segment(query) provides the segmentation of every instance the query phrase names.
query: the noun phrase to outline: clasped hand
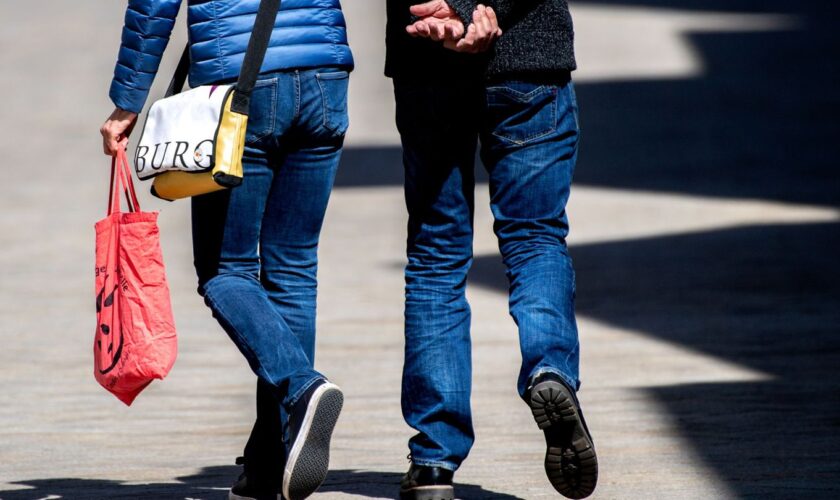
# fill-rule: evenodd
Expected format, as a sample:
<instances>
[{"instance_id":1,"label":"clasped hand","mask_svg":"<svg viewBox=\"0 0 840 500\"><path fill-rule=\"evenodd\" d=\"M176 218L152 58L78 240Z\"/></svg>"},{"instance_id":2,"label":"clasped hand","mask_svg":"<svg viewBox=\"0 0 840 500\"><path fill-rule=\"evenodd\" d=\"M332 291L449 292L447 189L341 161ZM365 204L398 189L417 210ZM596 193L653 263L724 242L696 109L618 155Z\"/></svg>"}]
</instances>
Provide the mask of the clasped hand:
<instances>
[{"instance_id":1,"label":"clasped hand","mask_svg":"<svg viewBox=\"0 0 840 500\"><path fill-rule=\"evenodd\" d=\"M441 42L445 48L458 52L475 53L486 52L503 32L499 27L497 17L492 8L479 4L473 14L472 22L467 28L452 8L443 0L432 0L425 3L412 6L410 12L421 19L406 27L407 33L414 37L422 37Z\"/></svg>"}]
</instances>

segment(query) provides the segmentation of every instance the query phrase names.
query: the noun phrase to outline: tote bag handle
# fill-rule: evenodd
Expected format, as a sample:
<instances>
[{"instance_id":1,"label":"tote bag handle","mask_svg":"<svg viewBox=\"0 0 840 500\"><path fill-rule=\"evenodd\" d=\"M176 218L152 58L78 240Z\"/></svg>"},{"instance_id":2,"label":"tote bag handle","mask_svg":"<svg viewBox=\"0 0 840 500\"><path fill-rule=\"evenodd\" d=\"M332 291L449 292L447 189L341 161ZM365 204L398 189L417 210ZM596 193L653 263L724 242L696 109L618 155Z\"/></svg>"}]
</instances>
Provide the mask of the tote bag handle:
<instances>
[{"instance_id":1,"label":"tote bag handle","mask_svg":"<svg viewBox=\"0 0 840 500\"><path fill-rule=\"evenodd\" d=\"M140 206L137 197L125 150L124 148L119 147L116 154L112 158L110 189L108 208L108 216L116 212L120 212L120 194L121 186L127 201L127 205L130 212L136 212L140 211Z\"/></svg>"}]
</instances>

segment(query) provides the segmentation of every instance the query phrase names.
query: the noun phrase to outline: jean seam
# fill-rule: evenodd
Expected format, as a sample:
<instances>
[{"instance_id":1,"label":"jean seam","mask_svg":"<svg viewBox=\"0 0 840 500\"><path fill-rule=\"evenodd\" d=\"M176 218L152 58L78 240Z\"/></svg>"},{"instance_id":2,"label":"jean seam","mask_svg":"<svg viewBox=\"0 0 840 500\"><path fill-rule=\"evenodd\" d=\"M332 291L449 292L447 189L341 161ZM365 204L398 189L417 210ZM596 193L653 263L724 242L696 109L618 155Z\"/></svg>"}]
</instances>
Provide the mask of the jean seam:
<instances>
[{"instance_id":1,"label":"jean seam","mask_svg":"<svg viewBox=\"0 0 840 500\"><path fill-rule=\"evenodd\" d=\"M526 145L536 140L543 138L552 134L557 130L556 126L552 126L552 128L542 133L525 138L521 139L515 139L500 133L495 132L491 133L496 137L503 140L508 141L518 146ZM554 111L552 111L552 121L556 121L556 115L554 115Z\"/></svg>"},{"instance_id":2,"label":"jean seam","mask_svg":"<svg viewBox=\"0 0 840 500\"><path fill-rule=\"evenodd\" d=\"M532 381L542 374L547 373L551 373L560 377L573 391L577 392L577 382L572 382L567 375L556 368L547 366L536 367L529 378L530 381Z\"/></svg>"},{"instance_id":3,"label":"jean seam","mask_svg":"<svg viewBox=\"0 0 840 500\"><path fill-rule=\"evenodd\" d=\"M311 387L320 380L324 380L321 376L316 376L311 380L305 384L304 384L302 388L295 392L295 394L288 398L287 406L291 407L295 405L303 394Z\"/></svg>"},{"instance_id":4,"label":"jean seam","mask_svg":"<svg viewBox=\"0 0 840 500\"><path fill-rule=\"evenodd\" d=\"M276 123L276 113L277 91L277 87L279 79L277 77L259 81L255 84L255 89L267 85L272 85L271 94L271 100L270 113L268 122L269 122L264 132L260 134L255 134L251 141L252 142L256 142L272 134L274 131Z\"/></svg>"},{"instance_id":5,"label":"jean seam","mask_svg":"<svg viewBox=\"0 0 840 500\"><path fill-rule=\"evenodd\" d=\"M550 87L544 85L526 94L522 94L522 98L519 99L512 89L508 89L504 87L491 87L486 90L493 89L505 94L520 103L528 104L532 98L538 95L546 89L550 89L553 94L553 104L550 108L551 116L549 123L551 124L548 130L519 139L514 138L495 131L491 132L492 135L498 138L512 143L518 146L522 146L551 135L557 131L558 126L557 122L558 114L559 91L557 87Z\"/></svg>"},{"instance_id":6,"label":"jean seam","mask_svg":"<svg viewBox=\"0 0 840 500\"><path fill-rule=\"evenodd\" d=\"M579 106L578 105L576 94L573 82L569 81L568 85L567 83L570 102L572 109L573 114L578 135L580 134ZM559 105L559 98L558 100L558 107Z\"/></svg>"},{"instance_id":7,"label":"jean seam","mask_svg":"<svg viewBox=\"0 0 840 500\"><path fill-rule=\"evenodd\" d=\"M300 74L298 70L295 70L294 75L295 98L294 111L293 121L299 120L301 109L301 87Z\"/></svg>"},{"instance_id":8,"label":"jean seam","mask_svg":"<svg viewBox=\"0 0 840 500\"><path fill-rule=\"evenodd\" d=\"M329 100L328 93L321 75L322 73L316 73L315 76L320 91L322 104L322 126L329 131L334 133L338 133L341 125L332 126L331 119L334 113L329 106ZM346 77L338 78L326 78L327 81L336 81L345 79L349 79L349 74L345 72L334 72L330 73L324 73L330 75L342 73L347 75Z\"/></svg>"},{"instance_id":9,"label":"jean seam","mask_svg":"<svg viewBox=\"0 0 840 500\"><path fill-rule=\"evenodd\" d=\"M501 86L491 86L486 88L487 92L503 93L520 102L527 103L535 96L536 96L552 87L548 85L541 85L529 92L525 93L512 89L503 85Z\"/></svg>"},{"instance_id":10,"label":"jean seam","mask_svg":"<svg viewBox=\"0 0 840 500\"><path fill-rule=\"evenodd\" d=\"M233 325L225 311L223 307L208 294L207 294L205 288L205 298L211 306L229 327L229 330L233 332L240 342L246 349L254 361L254 364L258 367L258 371L263 371L262 365L259 361L258 357L245 338ZM273 387L273 383L269 382Z\"/></svg>"},{"instance_id":11,"label":"jean seam","mask_svg":"<svg viewBox=\"0 0 840 500\"><path fill-rule=\"evenodd\" d=\"M329 122L328 117L329 117L327 103L327 98L325 90L320 75L316 74L315 76L320 92L321 96L322 120L322 124L325 128L330 129L328 122Z\"/></svg>"},{"instance_id":12,"label":"jean seam","mask_svg":"<svg viewBox=\"0 0 840 500\"><path fill-rule=\"evenodd\" d=\"M427 467L440 467L452 471L456 471L458 468L458 466L451 462L445 461L425 460L421 459L416 459L412 457L412 463L416 465Z\"/></svg>"}]
</instances>

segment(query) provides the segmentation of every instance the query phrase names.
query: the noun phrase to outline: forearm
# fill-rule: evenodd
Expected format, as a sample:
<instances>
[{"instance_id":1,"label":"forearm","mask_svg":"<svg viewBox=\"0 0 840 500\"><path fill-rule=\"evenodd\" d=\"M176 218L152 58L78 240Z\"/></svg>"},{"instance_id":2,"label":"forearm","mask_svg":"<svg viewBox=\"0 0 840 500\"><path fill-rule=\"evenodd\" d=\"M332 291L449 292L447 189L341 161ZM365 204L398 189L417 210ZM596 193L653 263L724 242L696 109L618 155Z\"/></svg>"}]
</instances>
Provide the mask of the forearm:
<instances>
[{"instance_id":1,"label":"forearm","mask_svg":"<svg viewBox=\"0 0 840 500\"><path fill-rule=\"evenodd\" d=\"M162 56L169 40L181 2L181 0L129 0L126 12L121 45L109 94L116 107L136 113L141 111L158 70Z\"/></svg>"}]
</instances>

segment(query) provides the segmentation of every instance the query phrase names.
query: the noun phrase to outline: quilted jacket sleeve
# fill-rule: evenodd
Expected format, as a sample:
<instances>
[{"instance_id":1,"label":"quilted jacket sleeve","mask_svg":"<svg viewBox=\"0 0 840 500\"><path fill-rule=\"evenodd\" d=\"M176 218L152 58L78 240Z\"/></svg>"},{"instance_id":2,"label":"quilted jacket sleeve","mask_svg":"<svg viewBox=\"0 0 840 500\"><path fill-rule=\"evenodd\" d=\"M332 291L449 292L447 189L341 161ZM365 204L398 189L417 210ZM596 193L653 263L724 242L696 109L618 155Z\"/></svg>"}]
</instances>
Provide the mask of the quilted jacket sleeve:
<instances>
[{"instance_id":1,"label":"quilted jacket sleeve","mask_svg":"<svg viewBox=\"0 0 840 500\"><path fill-rule=\"evenodd\" d=\"M142 110L160 63L162 55L168 43L182 0L129 0L126 12L121 44L109 94L112 101L118 108L137 113Z\"/></svg>"}]
</instances>

